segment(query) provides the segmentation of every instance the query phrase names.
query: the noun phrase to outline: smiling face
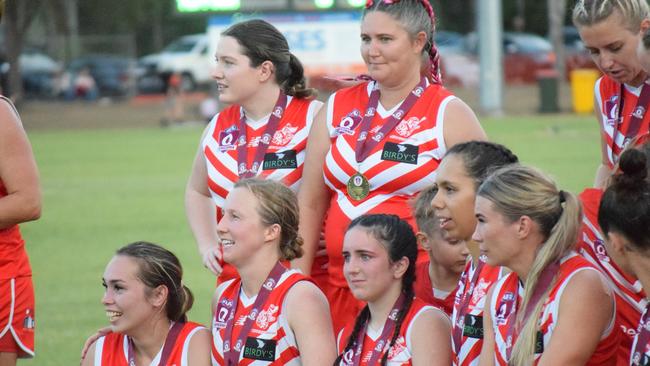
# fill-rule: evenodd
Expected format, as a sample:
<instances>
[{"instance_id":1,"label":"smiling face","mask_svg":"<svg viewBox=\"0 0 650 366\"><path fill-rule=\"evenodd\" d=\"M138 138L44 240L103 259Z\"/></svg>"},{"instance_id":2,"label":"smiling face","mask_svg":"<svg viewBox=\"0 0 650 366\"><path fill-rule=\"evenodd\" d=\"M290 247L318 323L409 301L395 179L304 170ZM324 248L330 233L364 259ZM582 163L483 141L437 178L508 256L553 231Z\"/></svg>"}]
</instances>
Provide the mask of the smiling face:
<instances>
[{"instance_id":1,"label":"smiling face","mask_svg":"<svg viewBox=\"0 0 650 366\"><path fill-rule=\"evenodd\" d=\"M387 13L380 11L373 11L366 14L361 25L361 54L368 68L369 75L380 83L388 85L399 84L415 71L419 77L421 55L426 37L423 31L414 40L401 24Z\"/></svg>"},{"instance_id":2,"label":"smiling face","mask_svg":"<svg viewBox=\"0 0 650 366\"><path fill-rule=\"evenodd\" d=\"M354 227L345 234L343 246L343 252L344 264L343 271L349 287L355 298L362 301L371 302L378 300L381 296L387 293L389 288L396 286L401 287L401 279L403 272L399 270L397 264L390 261L387 248L365 229L361 227Z\"/></svg>"},{"instance_id":3,"label":"smiling face","mask_svg":"<svg viewBox=\"0 0 650 366\"><path fill-rule=\"evenodd\" d=\"M474 214L474 204L476 193L476 182L467 174L463 159L459 155L454 154L445 156L436 171L436 184L438 188L437 192L432 202L436 217L440 219L440 228L446 232L446 236L452 239L461 240L469 240L476 226L476 220Z\"/></svg>"},{"instance_id":4,"label":"smiling face","mask_svg":"<svg viewBox=\"0 0 650 366\"><path fill-rule=\"evenodd\" d=\"M137 332L138 328L144 325L164 311L163 306L152 299L149 295L153 290L148 288L138 277L139 266L136 260L128 256L116 255L108 264L103 276L103 284L106 289L102 301L111 325L111 331L130 335Z\"/></svg>"},{"instance_id":5,"label":"smiling face","mask_svg":"<svg viewBox=\"0 0 650 366\"><path fill-rule=\"evenodd\" d=\"M610 16L599 22L592 25L579 26L579 32L586 48L590 53L595 63L601 71L616 81L622 83L628 83L634 85L640 84L645 78L641 65L637 56L637 51L641 38L642 32L650 26L650 20L644 20L639 30L630 30L619 11L614 11Z\"/></svg>"},{"instance_id":6,"label":"smiling face","mask_svg":"<svg viewBox=\"0 0 650 366\"><path fill-rule=\"evenodd\" d=\"M486 263L492 266L507 266L513 258L519 257L522 247L516 240L517 230L517 223L508 222L507 218L494 208L494 204L489 200L479 195L476 199L475 211L477 219L477 224L472 239L478 243L481 251L487 258Z\"/></svg>"},{"instance_id":7,"label":"smiling face","mask_svg":"<svg viewBox=\"0 0 650 366\"><path fill-rule=\"evenodd\" d=\"M213 77L217 83L219 94L219 100L224 103L231 104L243 104L253 96L259 88L260 84L260 67L252 67L250 58L243 54L241 46L237 40L233 37L227 36L221 36L217 46L217 50L215 55L216 65L213 72Z\"/></svg>"}]
</instances>

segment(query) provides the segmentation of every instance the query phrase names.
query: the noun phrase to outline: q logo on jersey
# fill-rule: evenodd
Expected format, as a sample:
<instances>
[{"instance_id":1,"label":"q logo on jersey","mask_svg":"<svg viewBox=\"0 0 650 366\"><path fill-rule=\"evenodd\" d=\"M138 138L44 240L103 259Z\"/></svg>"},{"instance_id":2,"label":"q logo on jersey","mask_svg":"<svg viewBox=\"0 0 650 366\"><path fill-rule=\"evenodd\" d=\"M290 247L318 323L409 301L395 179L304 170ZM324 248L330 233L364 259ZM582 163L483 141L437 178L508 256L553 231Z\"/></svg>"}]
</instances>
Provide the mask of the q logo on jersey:
<instances>
[{"instance_id":1,"label":"q logo on jersey","mask_svg":"<svg viewBox=\"0 0 650 366\"><path fill-rule=\"evenodd\" d=\"M619 118L618 103L619 96L614 94L610 99L605 101L604 106L604 112L607 119L607 124L611 126L615 126L619 122L618 119Z\"/></svg>"},{"instance_id":2,"label":"q logo on jersey","mask_svg":"<svg viewBox=\"0 0 650 366\"><path fill-rule=\"evenodd\" d=\"M235 143L239 137L239 130L233 130L229 131L225 130L219 133L219 152L223 152L236 149L236 145Z\"/></svg>"},{"instance_id":3,"label":"q logo on jersey","mask_svg":"<svg viewBox=\"0 0 650 366\"><path fill-rule=\"evenodd\" d=\"M354 109L354 110L344 117L343 117L339 123L339 126L334 128L336 135L346 134L349 135L354 135L354 130L358 125L361 121L361 115L358 109Z\"/></svg>"}]
</instances>

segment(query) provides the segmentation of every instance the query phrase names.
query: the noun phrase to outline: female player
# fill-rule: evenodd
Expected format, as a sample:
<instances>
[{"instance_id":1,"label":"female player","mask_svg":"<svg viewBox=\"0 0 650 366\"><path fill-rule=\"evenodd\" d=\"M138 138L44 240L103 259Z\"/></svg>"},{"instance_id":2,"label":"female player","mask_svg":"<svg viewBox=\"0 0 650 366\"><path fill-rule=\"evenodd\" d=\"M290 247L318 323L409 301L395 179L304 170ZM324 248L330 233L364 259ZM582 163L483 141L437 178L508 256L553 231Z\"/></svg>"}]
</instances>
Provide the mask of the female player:
<instances>
[{"instance_id":1,"label":"female player","mask_svg":"<svg viewBox=\"0 0 650 366\"><path fill-rule=\"evenodd\" d=\"M626 144L638 134L648 132L650 125L650 114L645 113L650 103L650 87L645 82L649 75L643 69L636 55L637 48L644 32L650 28L650 8L645 0L579 0L573 9L573 22L577 27L586 48L590 52L595 63L604 75L595 84L595 109L601 133L602 161L596 173L595 188L603 188Z\"/></svg>"},{"instance_id":2,"label":"female player","mask_svg":"<svg viewBox=\"0 0 650 366\"><path fill-rule=\"evenodd\" d=\"M473 238L479 243L488 265L508 267L512 272L498 280L489 291L485 301L486 307L484 319L484 342L480 359L480 365L615 365L620 334L616 325L615 299L601 272L574 251L580 223L581 211L579 200L570 193L558 190L551 180L535 169L514 165L498 169L482 183L477 193L475 208L478 223Z\"/></svg>"},{"instance_id":3,"label":"female player","mask_svg":"<svg viewBox=\"0 0 650 366\"><path fill-rule=\"evenodd\" d=\"M305 88L305 79L302 66L297 58L290 52L286 39L274 26L262 20L251 20L235 24L222 33L215 56L217 64L213 76L218 86L220 102L231 105L214 117L203 134L186 191L185 203L187 216L205 266L224 280L234 276L234 268L222 273L216 226L223 213L222 209L227 195L239 179L254 176L281 182L296 191L301 183L306 142L313 118L322 103L311 99L314 91ZM318 275L322 262L314 265L314 275Z\"/></svg>"},{"instance_id":4,"label":"female player","mask_svg":"<svg viewBox=\"0 0 650 366\"><path fill-rule=\"evenodd\" d=\"M416 226L409 207L409 200L422 189L432 184L436 169L447 148L463 140L485 139L485 135L472 111L442 86L439 73L438 52L434 44L434 15L428 0L367 1L361 24L361 53L372 80L338 91L330 97L326 108L321 109L310 135L304 174L305 181L300 190L301 233L305 240L305 257L292 264L308 272L318 247L320 229L325 217L325 239L328 256L328 298L332 307L335 330L350 322L362 306L351 294L343 275L341 250L346 227L351 220L365 213L394 213Z\"/></svg>"},{"instance_id":5,"label":"female player","mask_svg":"<svg viewBox=\"0 0 650 366\"><path fill-rule=\"evenodd\" d=\"M119 249L107 266L103 278L103 285L106 289L102 301L111 325L111 333L99 338L90 348L85 358L82 359L82 366L185 365L210 365L210 332L199 324L187 321L186 314L193 304L192 292L182 284L182 269L177 257L169 251L155 244L144 242L136 242Z\"/></svg>"},{"instance_id":6,"label":"female player","mask_svg":"<svg viewBox=\"0 0 650 366\"><path fill-rule=\"evenodd\" d=\"M451 350L449 337L450 327L449 317L440 309L435 308L414 297L415 263L418 251L416 238L410 225L395 215L375 214L360 216L352 221L345 235L343 250L345 277L355 298L367 303L355 321L345 326L338 338L339 356L335 365L424 365L451 365Z\"/></svg>"},{"instance_id":7,"label":"female player","mask_svg":"<svg viewBox=\"0 0 650 366\"><path fill-rule=\"evenodd\" d=\"M17 112L10 100L0 95L0 295L0 358L0 365L5 366L15 365L17 358L34 357L34 335L35 315L34 290L32 280L32 274L24 242L17 224L39 219L41 211L41 196L38 173L30 145Z\"/></svg>"},{"instance_id":8,"label":"female player","mask_svg":"<svg viewBox=\"0 0 650 366\"><path fill-rule=\"evenodd\" d=\"M479 257L477 244L470 240L476 226L476 218L474 214L474 204L478 187L492 169L515 163L519 160L510 150L501 145L489 142L473 141L454 146L446 154L439 168L436 178L437 193L432 201L432 205L439 220L441 229L446 232L446 236L452 239L465 241L471 253L470 259L461 276L455 298L452 313L452 348L454 365L478 365L483 339L483 311L486 293L491 285L503 275L502 268L493 267L485 264L484 259Z\"/></svg>"},{"instance_id":9,"label":"female player","mask_svg":"<svg viewBox=\"0 0 650 366\"><path fill-rule=\"evenodd\" d=\"M245 179L237 182L224 203L224 214L217 227L222 246L224 260L236 268L239 278L223 282L216 290L213 307L213 357L219 365L236 365L262 362L266 365L331 365L335 358L335 345L327 301L321 290L299 271L287 269L281 262L296 258L302 254L301 240L298 234L298 209L295 194L283 184L271 180Z\"/></svg>"}]
</instances>

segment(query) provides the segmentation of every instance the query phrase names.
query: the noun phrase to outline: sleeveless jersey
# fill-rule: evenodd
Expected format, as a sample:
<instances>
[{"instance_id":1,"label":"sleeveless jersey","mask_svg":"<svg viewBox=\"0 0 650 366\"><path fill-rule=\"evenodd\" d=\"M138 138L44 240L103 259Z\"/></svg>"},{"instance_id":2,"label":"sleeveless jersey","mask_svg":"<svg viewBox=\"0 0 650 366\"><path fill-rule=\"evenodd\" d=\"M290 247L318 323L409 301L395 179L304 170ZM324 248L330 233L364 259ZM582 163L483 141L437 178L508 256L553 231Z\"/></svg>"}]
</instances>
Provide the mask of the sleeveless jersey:
<instances>
[{"instance_id":1,"label":"sleeveless jersey","mask_svg":"<svg viewBox=\"0 0 650 366\"><path fill-rule=\"evenodd\" d=\"M238 365L283 365L296 366L301 365L300 354L295 336L289 325L284 308L284 302L286 294L295 283L310 279L296 270L288 270L281 277L260 311L245 341L245 345L242 349ZM232 335L232 340L238 339L246 317L248 317L256 298L248 298L242 291L238 297L236 293L240 286L240 279L238 278L226 282L218 287L219 301L238 298L238 303ZM224 365L223 338L226 334L224 325L228 316L227 312L223 314L214 314L212 327L213 339L212 354L218 365Z\"/></svg>"},{"instance_id":2,"label":"sleeveless jersey","mask_svg":"<svg viewBox=\"0 0 650 366\"><path fill-rule=\"evenodd\" d=\"M400 329L398 338L388 352L387 366L403 366L412 365L411 340L411 331L412 327L419 315L426 311L434 310L434 307L428 305L416 297L413 302L403 321ZM359 366L375 366L373 365L368 365L373 349L376 347L382 332L383 328L375 332L368 329L364 338L361 357ZM347 324L341 331L338 336L337 343L337 348L339 352L343 351L354 328L354 324ZM339 366L345 366L352 365L354 350L348 350L344 355ZM391 334L389 340L384 347L384 353L390 342ZM439 308L434 311L441 311Z\"/></svg>"},{"instance_id":3,"label":"sleeveless jersey","mask_svg":"<svg viewBox=\"0 0 650 366\"><path fill-rule=\"evenodd\" d=\"M578 245L578 252L604 274L615 294L616 304L617 322L620 326L624 334L619 350L619 362L628 363L632 341L636 334L636 328L642 313L646 306L647 302L641 283L623 272L608 255L597 219L599 206L603 190L590 188L583 191L579 197L583 205L583 216Z\"/></svg>"},{"instance_id":4,"label":"sleeveless jersey","mask_svg":"<svg viewBox=\"0 0 650 366\"><path fill-rule=\"evenodd\" d=\"M595 84L595 93L597 106L600 114L601 122L600 128L602 141L607 145L606 150L607 162L610 169L614 167L616 161L624 149L625 137L630 126L631 117L635 110L640 95L641 87L636 88L626 85L624 86L623 95L624 100L623 111L619 114L622 118L622 122L619 127L619 133L615 135L617 140L612 152L612 143L617 119L619 115L618 109L621 87L623 85L606 76L602 76ZM650 113L645 113L637 135L648 132L650 124ZM647 110L649 106L642 106Z\"/></svg>"},{"instance_id":5,"label":"sleeveless jersey","mask_svg":"<svg viewBox=\"0 0 650 366\"><path fill-rule=\"evenodd\" d=\"M327 123L331 144L324 165L324 181L333 192L325 225L325 237L329 263L329 283L338 287L347 287L343 272L342 244L345 231L351 220L363 214L382 213L390 212L409 222L413 228L417 227L408 202L421 190L434 183L435 171L446 151L443 133L443 117L447 104L456 97L437 83L429 85L420 98L394 129L373 149L365 160L360 163L356 163L355 150L360 129L361 116L365 113L373 83L364 83L338 91L329 98L327 108ZM359 170L368 180L370 188L369 196L360 201L353 200L347 193L347 182ZM369 139L377 132L393 111L386 111L380 104L369 128ZM421 250L420 257L425 259L425 253Z\"/></svg>"},{"instance_id":6,"label":"sleeveless jersey","mask_svg":"<svg viewBox=\"0 0 650 366\"><path fill-rule=\"evenodd\" d=\"M629 361L629 365L634 366L650 366L650 343L646 343L643 354L631 354ZM631 350L634 351L636 347L639 340L639 336L638 335L644 327L650 331L650 321L643 323L643 318L645 318L647 313L648 309L646 308L640 321L638 325L637 332L637 336L635 336Z\"/></svg>"},{"instance_id":7,"label":"sleeveless jersey","mask_svg":"<svg viewBox=\"0 0 650 366\"><path fill-rule=\"evenodd\" d=\"M508 360L506 352L506 340L510 323L515 320L513 316L509 316L513 310L523 311L520 307L524 290L517 275L513 272L499 280L495 285L492 300L489 305L489 309L492 319L495 336L495 364L508 366ZM542 308L542 312L539 321L539 332L537 348L534 359L534 365L538 363L544 351L551 339L559 317L560 303L564 291L568 283L575 274L583 270L598 270L576 253L572 253L561 261L557 277ZM617 353L621 334L616 331L615 319L612 320L595 351L586 365L600 365L607 366L616 364ZM593 306L588 303L584 306ZM512 340L514 345L516 340Z\"/></svg>"},{"instance_id":8,"label":"sleeveless jersey","mask_svg":"<svg viewBox=\"0 0 650 366\"><path fill-rule=\"evenodd\" d=\"M416 268L416 280L413 285L415 296L419 299L442 310L451 318L457 287L452 291L443 299L438 298L434 296L434 291L429 274L429 266L430 262L419 263Z\"/></svg>"},{"instance_id":9,"label":"sleeveless jersey","mask_svg":"<svg viewBox=\"0 0 650 366\"><path fill-rule=\"evenodd\" d=\"M95 366L129 366L128 357L128 339L124 334L116 333L111 333L98 339L96 345L94 363ZM184 366L188 366L188 362L189 344L194 334L201 329L206 329L202 325L192 322L186 322L181 331L175 343L167 363L167 365ZM158 365L162 351L162 347L161 350L153 361L151 365Z\"/></svg>"},{"instance_id":10,"label":"sleeveless jersey","mask_svg":"<svg viewBox=\"0 0 650 366\"><path fill-rule=\"evenodd\" d=\"M473 265L473 259L470 259L467 264L461 276L454 301L452 316L452 334L458 328L462 329L461 345L454 345L454 339L452 335L452 361L454 366L474 366L478 365L480 353L483 343L483 313L485 305L485 298L492 285L505 275L502 267L494 267L484 264L477 278L477 282L469 301L468 306L464 311L465 316L461 318L459 315L461 302L464 297L465 292L468 291L476 269ZM458 353L455 349L459 349Z\"/></svg>"}]
</instances>

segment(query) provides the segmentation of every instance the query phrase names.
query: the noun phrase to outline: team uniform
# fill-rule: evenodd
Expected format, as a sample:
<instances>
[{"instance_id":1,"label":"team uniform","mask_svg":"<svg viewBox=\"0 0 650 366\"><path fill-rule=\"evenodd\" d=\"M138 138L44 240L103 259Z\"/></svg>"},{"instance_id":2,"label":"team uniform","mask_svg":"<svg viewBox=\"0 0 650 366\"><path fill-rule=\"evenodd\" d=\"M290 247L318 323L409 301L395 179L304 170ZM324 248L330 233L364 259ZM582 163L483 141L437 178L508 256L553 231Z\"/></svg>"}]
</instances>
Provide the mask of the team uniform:
<instances>
[{"instance_id":1,"label":"team uniform","mask_svg":"<svg viewBox=\"0 0 650 366\"><path fill-rule=\"evenodd\" d=\"M636 328L642 313L647 305L647 301L641 283L623 272L609 256L606 250L600 228L597 220L599 207L603 191L599 189L586 189L579 196L583 206L583 217L578 246L579 253L604 274L615 294L616 304L617 322L622 330L623 336L619 350L619 364L627 364L633 340L636 335Z\"/></svg>"},{"instance_id":2,"label":"team uniform","mask_svg":"<svg viewBox=\"0 0 650 366\"><path fill-rule=\"evenodd\" d=\"M642 87L634 87L627 85L623 85L606 76L602 76L595 84L595 93L596 101L601 121L600 132L601 130L601 139L605 142L606 148L604 152L609 168L612 169L616 163L626 144L626 136L630 127L630 122L633 112L643 116L641 125L636 135L642 134L648 132L650 124L650 113L644 113L648 106L642 106L643 109L636 109ZM621 95L624 97L623 109L620 115L622 118L622 123L618 126L619 133L615 133L615 128L619 115L618 108ZM616 137L616 142L613 147L614 134Z\"/></svg>"},{"instance_id":3,"label":"team uniform","mask_svg":"<svg viewBox=\"0 0 650 366\"><path fill-rule=\"evenodd\" d=\"M286 295L290 289L296 282L310 280L296 270L288 270L282 275L259 312L246 339L245 344L240 353L238 365L283 365L296 366L301 365L300 354L295 336L288 323L284 303ZM256 297L248 298L242 290L238 296L237 291L240 287L240 279L236 278L223 283L217 289L219 301L226 299L238 299L238 305L234 316L235 318L232 340L238 339L245 320L249 316ZM213 365L224 365L224 350L225 324L229 314L215 311L212 327L213 339L212 351Z\"/></svg>"},{"instance_id":4,"label":"team uniform","mask_svg":"<svg viewBox=\"0 0 650 366\"><path fill-rule=\"evenodd\" d=\"M331 145L324 164L324 180L332 193L325 224L325 240L329 260L327 297L330 302L335 331L339 331L344 325L353 321L362 305L351 294L343 274L342 248L345 231L351 220L363 214L384 213L396 214L411 224L413 228L417 227L408 202L421 190L434 183L435 171L446 151L443 133L443 116L449 102L456 98L439 84L429 85L412 108L403 117L400 123L381 140L361 163L356 163L355 150L360 129L361 116L365 113L374 82L367 82L338 91L329 98L327 106L327 124ZM369 195L358 201L353 200L347 191L348 180L359 171L367 178L369 185ZM383 124L399 107L387 111L379 104L368 131L369 139L373 137ZM421 250L420 257L424 261L427 255Z\"/></svg>"},{"instance_id":5,"label":"team uniform","mask_svg":"<svg viewBox=\"0 0 650 366\"><path fill-rule=\"evenodd\" d=\"M288 95L287 106L269 145L256 177L281 182L296 192L301 184L307 139L316 112L321 104L319 101L294 98ZM238 171L238 149L240 131L238 131L242 110L240 106L232 105L216 115L209 124L202 146L207 168L209 191L217 209L217 221L222 217L221 209L224 205L226 197L239 179ZM252 166L255 152L265 131L269 117L256 121L247 118L246 124L247 150L247 166ZM321 268L327 258L317 258L311 273L315 278L324 277L327 273ZM222 282L235 277L237 271L227 263L218 281Z\"/></svg>"},{"instance_id":6,"label":"team uniform","mask_svg":"<svg viewBox=\"0 0 650 366\"><path fill-rule=\"evenodd\" d=\"M126 335L118 333L111 333L98 339L95 345L95 349L94 366L129 366L128 351L129 345L129 341ZM181 330L168 359L166 365L189 366L188 361L189 345L192 338L200 329L207 329L198 323L186 322ZM160 351L152 361L151 365L158 365L162 354L162 347Z\"/></svg>"},{"instance_id":7,"label":"team uniform","mask_svg":"<svg viewBox=\"0 0 650 366\"><path fill-rule=\"evenodd\" d=\"M453 309L456 293L458 286L451 292L439 295L433 287L429 273L429 266L430 262L419 263L416 268L416 280L413 285L415 296L419 299L444 311L447 315L451 317Z\"/></svg>"},{"instance_id":8,"label":"team uniform","mask_svg":"<svg viewBox=\"0 0 650 366\"><path fill-rule=\"evenodd\" d=\"M411 332L413 325L421 313L429 311L442 311L429 305L416 297L413 301L411 306L404 319L395 343L388 351L387 366L405 366L412 365L412 357ZM360 366L375 366L367 364L371 356L372 352L376 347L383 329L374 331L367 329L364 339L360 361ZM339 332L337 342L337 348L339 353L343 352L354 327L354 322L348 324ZM353 365L353 356L354 350L348 350L343 357L340 363L341 366ZM383 352L385 352L391 342L386 342ZM394 334L390 334L391 339Z\"/></svg>"},{"instance_id":9,"label":"team uniform","mask_svg":"<svg viewBox=\"0 0 650 366\"><path fill-rule=\"evenodd\" d=\"M502 278L495 284L489 309L492 320L492 329L495 335L495 364L508 366L508 360L506 340L508 335L508 330L515 318L513 311L523 311L520 307L524 290L517 275L513 272ZM576 273L585 270L599 271L576 253L572 253L560 261L557 277L542 308L539 324L538 339L535 352L534 363L536 365L550 341L559 318L560 302L564 291L568 283ZM586 365L615 365L621 335L616 328L615 316L604 332L596 349ZM586 307L594 304L585 304ZM515 344L516 338L511 343Z\"/></svg>"},{"instance_id":10,"label":"team uniform","mask_svg":"<svg viewBox=\"0 0 650 366\"><path fill-rule=\"evenodd\" d=\"M646 332L650 332L650 319L648 319L649 313L648 314L649 309L646 308L640 321L637 330L637 334L634 339L632 348L633 352L631 354L629 362L629 366L646 366L650 365L650 343L647 339L644 346L639 345L640 349L640 352L634 354L634 350L636 350L638 342L644 342L640 338L641 331L645 329Z\"/></svg>"},{"instance_id":11,"label":"team uniform","mask_svg":"<svg viewBox=\"0 0 650 366\"><path fill-rule=\"evenodd\" d=\"M18 224L4 229L0 229L0 352L16 353L19 358L30 358L34 356L34 341L35 311L34 290L32 280L32 273L24 242ZM0 197L5 197L8 193L0 178ZM6 100L13 106L5 97L0 98Z\"/></svg>"},{"instance_id":12,"label":"team uniform","mask_svg":"<svg viewBox=\"0 0 650 366\"><path fill-rule=\"evenodd\" d=\"M452 332L463 332L458 345L452 335L452 360L454 366L478 366L481 349L483 344L483 315L486 295L493 284L505 275L503 267L493 267L483 263L479 273L475 274L478 267L473 265L473 260L469 260L461 276L454 301L452 316ZM465 309L461 309L462 301L470 288L474 287ZM474 285L472 286L472 279L476 279Z\"/></svg>"}]
</instances>

